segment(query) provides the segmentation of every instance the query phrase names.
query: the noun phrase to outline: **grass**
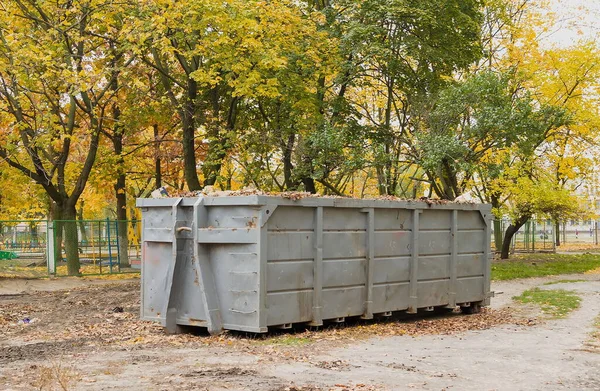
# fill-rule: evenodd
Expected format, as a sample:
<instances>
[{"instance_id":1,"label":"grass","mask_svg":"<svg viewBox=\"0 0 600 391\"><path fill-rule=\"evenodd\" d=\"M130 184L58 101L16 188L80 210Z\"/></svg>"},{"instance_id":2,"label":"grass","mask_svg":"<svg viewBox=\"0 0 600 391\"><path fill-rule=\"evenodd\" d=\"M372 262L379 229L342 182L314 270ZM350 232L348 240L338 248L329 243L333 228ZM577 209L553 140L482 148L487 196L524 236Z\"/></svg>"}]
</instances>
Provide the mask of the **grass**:
<instances>
[{"instance_id":1,"label":"grass","mask_svg":"<svg viewBox=\"0 0 600 391\"><path fill-rule=\"evenodd\" d=\"M5 278L36 278L47 277L48 273L46 266L26 266L36 262L40 263L40 260L22 259L17 258L12 260L0 260L0 277Z\"/></svg>"},{"instance_id":2,"label":"grass","mask_svg":"<svg viewBox=\"0 0 600 391\"><path fill-rule=\"evenodd\" d=\"M588 280L578 279L561 279L559 280L545 283L542 285L552 285L564 283L572 283L585 282Z\"/></svg>"},{"instance_id":3,"label":"grass","mask_svg":"<svg viewBox=\"0 0 600 391\"><path fill-rule=\"evenodd\" d=\"M572 291L562 290L542 290L537 288L524 291L520 296L513 297L513 299L522 303L531 303L539 305L543 312L556 318L564 318L572 311L580 307L581 298Z\"/></svg>"},{"instance_id":4,"label":"grass","mask_svg":"<svg viewBox=\"0 0 600 391\"><path fill-rule=\"evenodd\" d=\"M593 322L594 331L590 334L590 338L585 342L586 350L590 352L596 353L600 353L600 313L595 319L594 324Z\"/></svg>"},{"instance_id":5,"label":"grass","mask_svg":"<svg viewBox=\"0 0 600 391\"><path fill-rule=\"evenodd\" d=\"M595 319L594 326L596 330L592 334L593 342L598 343L600 348L600 315L598 315Z\"/></svg>"},{"instance_id":6,"label":"grass","mask_svg":"<svg viewBox=\"0 0 600 391\"><path fill-rule=\"evenodd\" d=\"M564 274L574 274L583 273L595 269L600 268L600 254L578 254L574 255L560 254L527 254L515 256L508 260L501 260L492 262L492 280L508 280L520 278L539 277Z\"/></svg>"},{"instance_id":7,"label":"grass","mask_svg":"<svg viewBox=\"0 0 600 391\"><path fill-rule=\"evenodd\" d=\"M67 367L60 363L54 363L49 366L39 366L39 371L38 378L31 384L39 390L58 390L67 391L76 383L80 380L79 376L71 367Z\"/></svg>"}]
</instances>

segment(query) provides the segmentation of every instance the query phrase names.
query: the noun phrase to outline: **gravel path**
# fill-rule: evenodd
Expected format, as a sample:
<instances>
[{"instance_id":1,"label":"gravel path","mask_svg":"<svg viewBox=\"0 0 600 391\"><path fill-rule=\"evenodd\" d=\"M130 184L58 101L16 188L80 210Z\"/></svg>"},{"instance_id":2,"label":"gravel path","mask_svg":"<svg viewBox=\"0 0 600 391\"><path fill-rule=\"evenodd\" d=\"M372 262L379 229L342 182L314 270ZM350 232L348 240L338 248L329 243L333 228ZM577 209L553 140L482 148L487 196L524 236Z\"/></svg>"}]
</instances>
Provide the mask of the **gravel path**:
<instances>
[{"instance_id":1,"label":"gravel path","mask_svg":"<svg viewBox=\"0 0 600 391\"><path fill-rule=\"evenodd\" d=\"M322 360L342 360L349 371L334 373L335 382L381 384L392 390L410 389L433 390L600 390L600 352L589 351L586 344L593 330L594 318L600 315L600 283L597 277L584 276L590 281L542 286L548 289L572 289L583 297L582 306L566 319L552 320L535 327L503 327L451 336L426 336L418 338L394 337L378 338L331 351ZM332 375L330 371L318 370L308 366L286 365L268 371L299 383L308 378L318 383L331 382ZM502 300L495 300L494 306L510 304L509 299L527 289L561 277L531 279L493 284L494 291L503 290Z\"/></svg>"}]
</instances>

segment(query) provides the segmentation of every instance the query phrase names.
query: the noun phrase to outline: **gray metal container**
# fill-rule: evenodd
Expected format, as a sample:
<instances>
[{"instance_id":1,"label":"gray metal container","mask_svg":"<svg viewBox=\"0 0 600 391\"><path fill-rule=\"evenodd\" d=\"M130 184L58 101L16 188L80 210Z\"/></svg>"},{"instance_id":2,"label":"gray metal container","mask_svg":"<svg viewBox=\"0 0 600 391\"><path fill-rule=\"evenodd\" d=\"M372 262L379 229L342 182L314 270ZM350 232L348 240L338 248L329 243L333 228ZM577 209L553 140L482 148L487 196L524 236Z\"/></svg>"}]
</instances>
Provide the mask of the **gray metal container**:
<instances>
[{"instance_id":1,"label":"gray metal container","mask_svg":"<svg viewBox=\"0 0 600 391\"><path fill-rule=\"evenodd\" d=\"M158 321L170 331L177 331L179 325L201 326L213 333L226 329L265 333L269 326L288 326L295 323L322 324L324 320L340 320L354 315L370 319L375 314L404 310L414 313L418 308L451 307L471 304L490 305L491 209L489 205L312 197L295 200L272 196L253 195L247 196L154 199L137 199L137 206L142 208L143 228L141 318Z\"/></svg>"}]
</instances>

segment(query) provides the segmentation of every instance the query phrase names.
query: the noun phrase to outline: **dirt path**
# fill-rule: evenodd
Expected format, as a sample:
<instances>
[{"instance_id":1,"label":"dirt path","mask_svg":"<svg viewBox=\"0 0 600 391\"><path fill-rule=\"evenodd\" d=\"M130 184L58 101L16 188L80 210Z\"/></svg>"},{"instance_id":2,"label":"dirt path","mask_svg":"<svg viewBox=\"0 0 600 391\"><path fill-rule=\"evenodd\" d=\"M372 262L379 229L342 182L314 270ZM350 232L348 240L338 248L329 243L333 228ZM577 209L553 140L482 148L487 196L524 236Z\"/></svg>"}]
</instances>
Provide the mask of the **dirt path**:
<instances>
[{"instance_id":1,"label":"dirt path","mask_svg":"<svg viewBox=\"0 0 600 391\"><path fill-rule=\"evenodd\" d=\"M600 283L596 281L552 285L552 288L574 289L583 296L582 307L566 319L549 321L539 326L526 328L505 326L483 331L474 331L452 336L426 336L418 338L394 337L378 338L331 351L322 360L341 360L349 370L335 374L336 381L344 383L352 381L360 383L381 383L394 390L410 388L429 390L555 390L562 389L585 390L600 390L600 352L587 351L586 344L594 330L592 326L595 317L600 315ZM313 369L306 365L284 365L268 373L275 374L297 382L309 378L318 383L326 383L331 377L331 372ZM524 288L535 284L518 282L517 286ZM509 288L512 284L502 284Z\"/></svg>"},{"instance_id":2,"label":"dirt path","mask_svg":"<svg viewBox=\"0 0 600 391\"><path fill-rule=\"evenodd\" d=\"M106 280L90 278L68 277L60 277L62 278L42 279L20 279L12 278L4 279L0 278L0 296L5 295L15 295L23 293L30 293L40 291L53 291L77 288L91 286L132 282L140 279Z\"/></svg>"},{"instance_id":3,"label":"dirt path","mask_svg":"<svg viewBox=\"0 0 600 391\"><path fill-rule=\"evenodd\" d=\"M137 320L139 303L138 282L93 285L85 288L71 287L67 290L0 297L0 389L15 390L43 389L96 390L269 390L273 391L360 390L398 390L409 389L432 390L600 390L600 354L588 345L595 317L600 314L600 275L578 275L495 283L492 289L505 292L494 300L492 313L469 317L453 316L372 326L357 325L344 329L293 335L285 334L257 341L236 334L218 338L202 336L165 336L159 326ZM510 299L526 289L564 278L588 280L583 282L541 286L550 289L562 288L576 290L583 299L581 307L566 319L546 321L529 326L512 322L490 328L495 318L494 311L504 315L502 307L518 308ZM24 316L38 320L30 325L15 325L14 321ZM470 331L439 335L458 326ZM378 332L380 336L368 338L359 334L362 327L366 333Z\"/></svg>"}]
</instances>

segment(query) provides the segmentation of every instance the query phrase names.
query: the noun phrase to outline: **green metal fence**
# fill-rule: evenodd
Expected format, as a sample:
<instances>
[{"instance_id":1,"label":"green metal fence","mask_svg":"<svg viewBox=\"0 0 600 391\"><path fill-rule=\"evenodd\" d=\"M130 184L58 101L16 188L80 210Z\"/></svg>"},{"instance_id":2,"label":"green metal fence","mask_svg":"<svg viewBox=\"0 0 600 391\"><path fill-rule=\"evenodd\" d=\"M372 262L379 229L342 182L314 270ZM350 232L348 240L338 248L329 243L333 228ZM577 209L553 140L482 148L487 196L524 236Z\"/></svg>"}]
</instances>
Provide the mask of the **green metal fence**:
<instances>
[{"instance_id":1,"label":"green metal fence","mask_svg":"<svg viewBox=\"0 0 600 391\"><path fill-rule=\"evenodd\" d=\"M512 252L532 252L583 251L600 249L600 222L591 220L585 221L569 221L561 222L558 228L560 246L557 246L557 226L552 220L532 219L525 224L512 238L510 248ZM501 245L507 228L511 222L507 220L495 220L493 224L492 235L492 243ZM497 251L500 246L495 246Z\"/></svg>"},{"instance_id":2,"label":"green metal fence","mask_svg":"<svg viewBox=\"0 0 600 391\"><path fill-rule=\"evenodd\" d=\"M46 250L47 252L47 232L48 222L45 220L0 220L0 276L7 277L23 277L27 278L44 277L48 275Z\"/></svg>"},{"instance_id":3,"label":"green metal fence","mask_svg":"<svg viewBox=\"0 0 600 391\"><path fill-rule=\"evenodd\" d=\"M68 275L65 247L65 227L71 224L77 232L77 255L79 262L79 275L99 275L137 272L141 264L141 251L140 244L141 222L137 220L118 221L110 219L101 220L54 221L38 220L22 220L0 221L0 277L20 277L27 278L46 277L50 275L61 276Z\"/></svg>"},{"instance_id":4,"label":"green metal fence","mask_svg":"<svg viewBox=\"0 0 600 391\"><path fill-rule=\"evenodd\" d=\"M533 220L533 219L524 224L512 238L510 248L512 252L552 252L556 251L554 225L549 220ZM509 220L496 220L493 225L492 234L492 242L495 246L496 251L500 250L506 230L511 223Z\"/></svg>"}]
</instances>

